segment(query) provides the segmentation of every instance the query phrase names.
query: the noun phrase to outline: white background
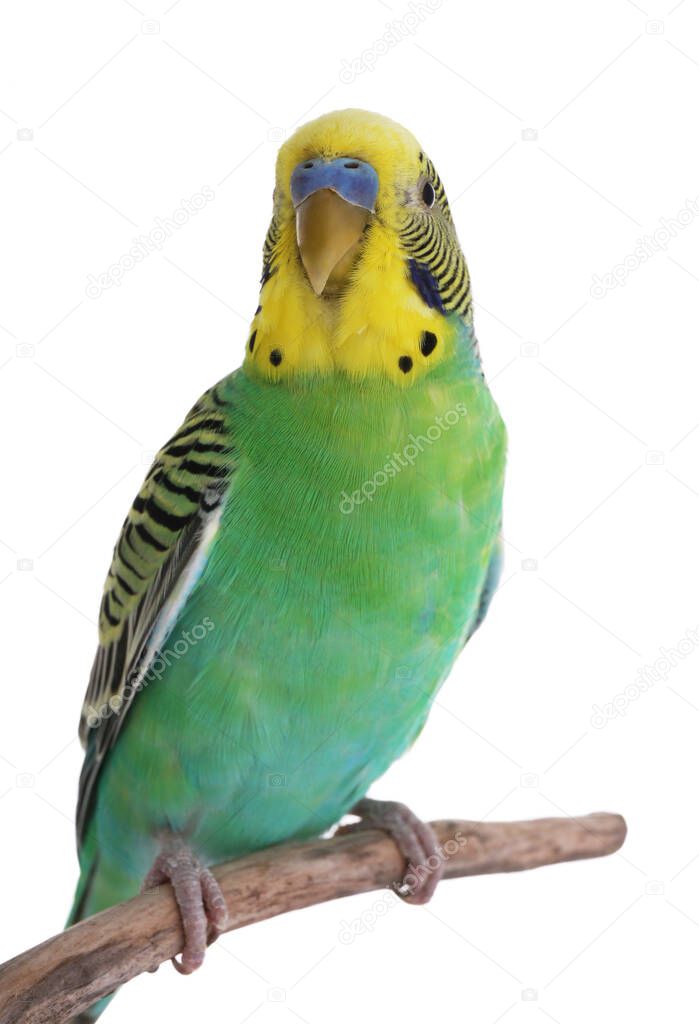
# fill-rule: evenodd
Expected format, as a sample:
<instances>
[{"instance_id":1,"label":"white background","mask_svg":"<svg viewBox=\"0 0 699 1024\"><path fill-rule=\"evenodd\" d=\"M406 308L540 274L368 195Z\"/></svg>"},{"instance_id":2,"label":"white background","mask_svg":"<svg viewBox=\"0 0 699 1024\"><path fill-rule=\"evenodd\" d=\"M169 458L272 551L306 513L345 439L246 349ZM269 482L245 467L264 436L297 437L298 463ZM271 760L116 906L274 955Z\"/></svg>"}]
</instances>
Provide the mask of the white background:
<instances>
[{"instance_id":1,"label":"white background","mask_svg":"<svg viewBox=\"0 0 699 1024\"><path fill-rule=\"evenodd\" d=\"M699 88L699 13L695 0L444 1L437 10L386 2L227 5L203 1L5 2L0 33L0 405L3 432L0 591L4 629L0 744L1 960L61 929L76 878L72 815L81 756L74 730L94 649L99 595L114 538L152 454L204 389L239 363L257 296L261 245L270 212L275 151L298 122L346 105L380 110L413 129L444 178L475 286L477 328L486 370L511 434L506 512L507 566L489 618L456 667L416 748L375 787L375 794L405 800L423 815L507 819L613 810L625 813L631 833L623 852L604 860L446 883L428 908L394 907L349 945L339 941L343 921L368 920L382 894L346 899L223 937L197 976L183 980L168 966L127 986L107 1013L107 1020L327 1022L440 1019L491 1023L695 1020L699 946L698 713L696 644L685 636L699 625L699 439L697 403L699 266L697 214L679 214L699 195L696 99ZM86 295L89 276L102 273L206 184L216 197L98 299ZM634 689L638 674L684 640L682 657L645 692ZM639 266L630 257L644 235L659 250ZM390 48L377 42L392 21L406 38ZM614 701L625 713L593 722L594 708ZM611 271L625 283L591 289Z\"/></svg>"}]
</instances>

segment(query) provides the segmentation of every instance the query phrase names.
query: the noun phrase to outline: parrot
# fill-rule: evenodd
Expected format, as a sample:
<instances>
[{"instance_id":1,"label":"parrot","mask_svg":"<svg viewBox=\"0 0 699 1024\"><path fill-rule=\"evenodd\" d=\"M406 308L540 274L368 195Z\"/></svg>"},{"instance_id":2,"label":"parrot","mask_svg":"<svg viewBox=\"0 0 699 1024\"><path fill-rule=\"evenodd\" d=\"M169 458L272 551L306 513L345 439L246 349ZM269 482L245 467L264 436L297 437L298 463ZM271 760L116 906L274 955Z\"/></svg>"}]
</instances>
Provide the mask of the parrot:
<instances>
[{"instance_id":1,"label":"parrot","mask_svg":"<svg viewBox=\"0 0 699 1024\"><path fill-rule=\"evenodd\" d=\"M171 883L181 918L184 945L174 967L186 975L202 965L207 945L226 928L228 908L210 867L275 844L323 836L350 814L359 819L346 827L383 829L392 837L409 867L426 863L438 849L435 832L403 803L373 799L368 789L418 738L440 686L487 611L498 582L502 560L502 502L506 455L506 428L485 380L474 329L471 283L442 180L412 133L384 115L350 109L322 115L297 129L278 149L272 219L264 242L260 291L241 366L206 391L155 457L117 538L101 600L98 643L79 723L84 753L77 807L79 879L67 926L163 883ZM396 880L397 891L409 904L429 901L442 874L441 866ZM113 994L107 994L73 1020L95 1021Z\"/></svg>"}]
</instances>

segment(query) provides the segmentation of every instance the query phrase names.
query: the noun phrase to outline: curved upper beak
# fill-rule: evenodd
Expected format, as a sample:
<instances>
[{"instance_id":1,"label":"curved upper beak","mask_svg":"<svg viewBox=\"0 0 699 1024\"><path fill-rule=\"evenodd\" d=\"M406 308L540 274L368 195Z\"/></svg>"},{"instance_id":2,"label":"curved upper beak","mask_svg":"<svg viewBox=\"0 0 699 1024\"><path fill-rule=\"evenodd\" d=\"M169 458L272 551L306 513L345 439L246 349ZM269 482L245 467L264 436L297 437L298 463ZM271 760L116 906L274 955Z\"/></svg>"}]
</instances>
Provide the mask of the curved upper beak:
<instances>
[{"instance_id":1,"label":"curved upper beak","mask_svg":"<svg viewBox=\"0 0 699 1024\"><path fill-rule=\"evenodd\" d=\"M378 191L378 176L371 164L352 158L345 157L326 162L318 158L302 162L296 167L291 178L291 193L296 212L297 242L300 256L310 283L317 295L322 294L329 280L339 283L350 268L365 227L373 212Z\"/></svg>"}]
</instances>

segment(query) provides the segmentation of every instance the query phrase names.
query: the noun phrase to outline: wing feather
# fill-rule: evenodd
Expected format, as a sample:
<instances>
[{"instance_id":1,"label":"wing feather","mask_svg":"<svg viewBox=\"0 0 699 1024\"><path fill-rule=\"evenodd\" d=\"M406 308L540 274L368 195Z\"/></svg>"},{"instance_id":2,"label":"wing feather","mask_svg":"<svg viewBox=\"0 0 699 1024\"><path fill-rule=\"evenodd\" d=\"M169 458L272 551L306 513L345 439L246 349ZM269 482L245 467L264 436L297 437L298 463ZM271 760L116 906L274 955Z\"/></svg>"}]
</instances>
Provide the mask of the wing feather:
<instances>
[{"instance_id":1,"label":"wing feather","mask_svg":"<svg viewBox=\"0 0 699 1024\"><path fill-rule=\"evenodd\" d=\"M235 467L235 454L228 428L228 408L225 380L206 392L188 414L180 428L158 453L122 526L105 584L100 612L99 641L84 702L79 731L86 753L79 789L77 826L80 838L91 813L97 779L106 754L113 745L150 664L164 642L205 563L207 550L217 529L230 479Z\"/></svg>"}]
</instances>

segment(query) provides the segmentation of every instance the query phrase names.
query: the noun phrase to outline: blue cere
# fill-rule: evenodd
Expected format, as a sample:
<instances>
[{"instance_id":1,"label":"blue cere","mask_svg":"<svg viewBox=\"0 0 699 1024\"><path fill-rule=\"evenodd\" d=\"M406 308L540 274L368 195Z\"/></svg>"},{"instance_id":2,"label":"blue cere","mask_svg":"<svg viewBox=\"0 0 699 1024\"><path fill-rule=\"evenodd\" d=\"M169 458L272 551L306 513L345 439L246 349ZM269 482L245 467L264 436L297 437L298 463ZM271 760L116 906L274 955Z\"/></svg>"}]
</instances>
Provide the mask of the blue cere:
<instances>
[{"instance_id":1,"label":"blue cere","mask_svg":"<svg viewBox=\"0 0 699 1024\"><path fill-rule=\"evenodd\" d=\"M331 161L315 158L298 163L291 176L291 194L294 207L298 207L309 196L322 189L331 189L348 202L373 212L379 185L378 174L369 163L352 157L341 157Z\"/></svg>"}]
</instances>

